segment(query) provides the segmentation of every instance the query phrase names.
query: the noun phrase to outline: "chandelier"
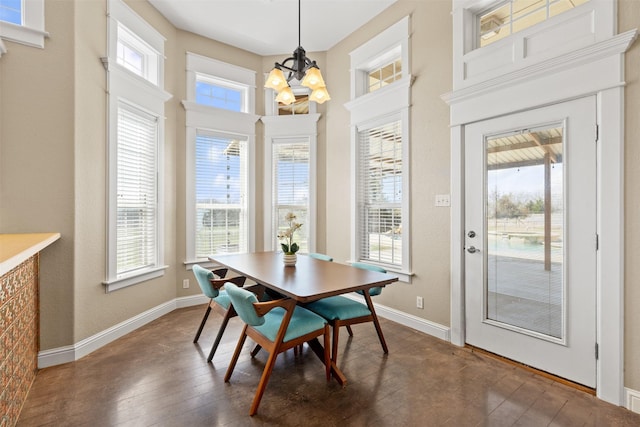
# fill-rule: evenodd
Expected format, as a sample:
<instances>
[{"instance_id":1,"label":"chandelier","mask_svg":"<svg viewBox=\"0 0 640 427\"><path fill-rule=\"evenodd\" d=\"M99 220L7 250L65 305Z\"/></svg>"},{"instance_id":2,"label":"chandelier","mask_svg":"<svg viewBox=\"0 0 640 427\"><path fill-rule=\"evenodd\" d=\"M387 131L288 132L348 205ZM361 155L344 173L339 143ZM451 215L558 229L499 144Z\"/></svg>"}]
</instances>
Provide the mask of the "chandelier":
<instances>
[{"instance_id":1,"label":"chandelier","mask_svg":"<svg viewBox=\"0 0 640 427\"><path fill-rule=\"evenodd\" d=\"M289 82L293 79L299 81L302 86L308 87L312 91L309 97L310 100L321 104L331 99L328 92L319 68L316 63L308 58L304 49L301 45L300 38L301 31L300 16L300 0L298 0L298 18L299 23L298 40L298 46L293 53L293 56L286 59L281 63L276 62L268 77L264 86L273 89L277 92L276 101L288 106L295 100L295 96L290 86Z\"/></svg>"}]
</instances>

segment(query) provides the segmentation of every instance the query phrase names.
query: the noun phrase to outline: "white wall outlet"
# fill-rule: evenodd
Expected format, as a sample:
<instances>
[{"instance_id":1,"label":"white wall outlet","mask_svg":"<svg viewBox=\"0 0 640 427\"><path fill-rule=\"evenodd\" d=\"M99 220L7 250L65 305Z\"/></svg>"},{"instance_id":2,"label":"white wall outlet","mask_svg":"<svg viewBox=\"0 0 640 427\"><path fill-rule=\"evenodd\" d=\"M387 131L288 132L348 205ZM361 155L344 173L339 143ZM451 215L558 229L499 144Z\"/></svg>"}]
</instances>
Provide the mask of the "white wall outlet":
<instances>
[{"instance_id":1,"label":"white wall outlet","mask_svg":"<svg viewBox=\"0 0 640 427\"><path fill-rule=\"evenodd\" d=\"M424 308L423 301L423 297L419 296L417 296L416 301L416 307L420 309L422 309Z\"/></svg>"},{"instance_id":2,"label":"white wall outlet","mask_svg":"<svg viewBox=\"0 0 640 427\"><path fill-rule=\"evenodd\" d=\"M438 207L446 207L450 206L450 195L448 194L441 194L435 196L435 206Z\"/></svg>"},{"instance_id":3,"label":"white wall outlet","mask_svg":"<svg viewBox=\"0 0 640 427\"><path fill-rule=\"evenodd\" d=\"M190 287L190 280L188 279L184 279L183 282L183 288L186 289Z\"/></svg>"}]
</instances>

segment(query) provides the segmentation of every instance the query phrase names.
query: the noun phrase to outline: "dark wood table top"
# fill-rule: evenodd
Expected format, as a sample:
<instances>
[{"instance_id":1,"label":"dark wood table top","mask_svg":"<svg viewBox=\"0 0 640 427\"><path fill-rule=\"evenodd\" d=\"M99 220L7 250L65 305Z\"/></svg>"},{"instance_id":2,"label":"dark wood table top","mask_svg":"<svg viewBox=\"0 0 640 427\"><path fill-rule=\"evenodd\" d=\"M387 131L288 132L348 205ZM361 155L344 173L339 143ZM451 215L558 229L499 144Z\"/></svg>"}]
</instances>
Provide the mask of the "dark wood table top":
<instances>
[{"instance_id":1,"label":"dark wood table top","mask_svg":"<svg viewBox=\"0 0 640 427\"><path fill-rule=\"evenodd\" d=\"M365 270L347 265L319 260L303 255L298 255L296 267L285 267L282 260L282 253L272 252L223 255L211 255L209 259L226 267L252 280L300 302L308 302L327 297L389 284L398 280L396 276L373 271Z\"/></svg>"}]
</instances>

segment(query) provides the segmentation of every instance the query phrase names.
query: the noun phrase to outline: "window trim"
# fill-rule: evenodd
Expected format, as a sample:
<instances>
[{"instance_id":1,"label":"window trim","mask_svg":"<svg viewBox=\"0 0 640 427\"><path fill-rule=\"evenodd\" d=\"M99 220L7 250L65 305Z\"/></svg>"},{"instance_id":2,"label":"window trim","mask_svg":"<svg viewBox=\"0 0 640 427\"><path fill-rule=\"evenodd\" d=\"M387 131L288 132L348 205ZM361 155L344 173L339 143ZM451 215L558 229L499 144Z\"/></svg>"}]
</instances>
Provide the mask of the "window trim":
<instances>
[{"instance_id":1,"label":"window trim","mask_svg":"<svg viewBox=\"0 0 640 427\"><path fill-rule=\"evenodd\" d=\"M371 70L383 65L393 60L400 59L402 64L401 77L398 81L405 79L410 76L411 65L410 60L410 17L406 16L362 45L350 52L351 62L351 100L372 94L385 88L382 88L377 91L369 92L368 87L368 74Z\"/></svg>"},{"instance_id":2,"label":"window trim","mask_svg":"<svg viewBox=\"0 0 640 427\"><path fill-rule=\"evenodd\" d=\"M254 114L255 104L255 71L247 69L186 51L186 89L187 99L181 102L186 111L186 122L185 215L185 269L189 270L194 263L209 265L209 259L196 259L195 254L195 144L198 130L222 134L242 135L247 138L247 167L248 171L247 206L248 215L247 246L249 252L255 252L255 228L256 220L255 197L255 156L256 122L261 118ZM237 112L195 103L197 73L204 74L214 79L224 80L247 88L247 112Z\"/></svg>"},{"instance_id":3,"label":"window trim","mask_svg":"<svg viewBox=\"0 0 640 427\"><path fill-rule=\"evenodd\" d=\"M44 0L23 0L24 9L22 14L23 24L19 25L4 21L0 26L0 40L10 41L38 48L44 48L44 39L49 37L49 33L45 31ZM0 56L7 51L0 45Z\"/></svg>"},{"instance_id":4,"label":"window trim","mask_svg":"<svg viewBox=\"0 0 640 427\"><path fill-rule=\"evenodd\" d=\"M360 261L359 246L358 170L359 160L358 152L359 132L395 120L401 120L403 177L402 188L403 195L402 202L402 267L383 265L389 271L396 274L402 281L410 283L413 275L412 269L411 238L411 192L410 125L411 89L413 79L410 73L410 17L406 16L396 23L350 53L351 59L351 100L344 105L350 113L351 139L350 149L351 161L351 211L350 262ZM402 77L391 84L372 92L366 90L368 82L368 70L373 65L388 61L398 49L402 64Z\"/></svg>"},{"instance_id":5,"label":"window trim","mask_svg":"<svg viewBox=\"0 0 640 427\"><path fill-rule=\"evenodd\" d=\"M165 136L164 103L172 97L168 92L120 66L109 67L110 63L117 64L117 32L118 22L138 23L139 27L129 26L128 29L145 41L150 42L141 35L148 34L151 28L155 34L152 43L161 40L164 44L164 38L149 25L119 0L109 0L108 29L109 57L104 60L107 66L108 98L107 138L108 146L107 187L107 241L106 278L103 283L107 293L164 275L164 270L168 268L164 263L164 147ZM157 220L156 265L147 268L128 275L118 275L116 254L117 248L117 210L116 199L117 185L118 107L121 102L128 103L158 119L157 140L157 205L158 213ZM163 44L159 52L159 82L163 82Z\"/></svg>"},{"instance_id":6,"label":"window trim","mask_svg":"<svg viewBox=\"0 0 640 427\"><path fill-rule=\"evenodd\" d=\"M290 138L308 139L309 147L309 201L308 248L309 252L316 252L317 240L317 123L321 117L320 113L284 116L263 116L261 119L264 124L264 139L263 204L263 222L264 226L263 243L264 250L277 250L275 243L276 232L274 228L273 181L272 173L273 163L273 149L274 141Z\"/></svg>"}]
</instances>

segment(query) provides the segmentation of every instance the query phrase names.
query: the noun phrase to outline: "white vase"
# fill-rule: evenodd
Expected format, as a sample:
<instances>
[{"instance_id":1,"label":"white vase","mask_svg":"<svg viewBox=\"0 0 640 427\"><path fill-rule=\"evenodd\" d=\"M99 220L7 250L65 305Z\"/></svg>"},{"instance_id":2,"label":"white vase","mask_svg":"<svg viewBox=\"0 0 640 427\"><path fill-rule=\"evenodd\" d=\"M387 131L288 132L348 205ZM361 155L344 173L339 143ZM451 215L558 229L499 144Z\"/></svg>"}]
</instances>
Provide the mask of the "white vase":
<instances>
[{"instance_id":1,"label":"white vase","mask_svg":"<svg viewBox=\"0 0 640 427\"><path fill-rule=\"evenodd\" d=\"M285 266L295 266L297 260L297 256L294 252L293 254L288 254L284 253L283 256L283 262Z\"/></svg>"}]
</instances>

